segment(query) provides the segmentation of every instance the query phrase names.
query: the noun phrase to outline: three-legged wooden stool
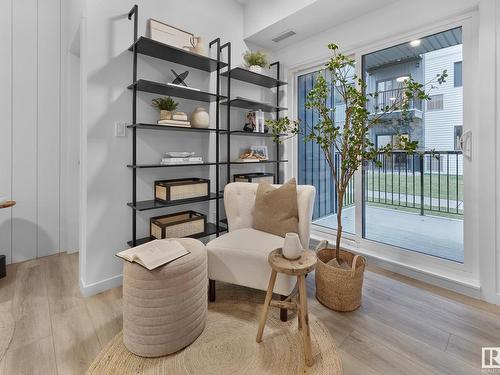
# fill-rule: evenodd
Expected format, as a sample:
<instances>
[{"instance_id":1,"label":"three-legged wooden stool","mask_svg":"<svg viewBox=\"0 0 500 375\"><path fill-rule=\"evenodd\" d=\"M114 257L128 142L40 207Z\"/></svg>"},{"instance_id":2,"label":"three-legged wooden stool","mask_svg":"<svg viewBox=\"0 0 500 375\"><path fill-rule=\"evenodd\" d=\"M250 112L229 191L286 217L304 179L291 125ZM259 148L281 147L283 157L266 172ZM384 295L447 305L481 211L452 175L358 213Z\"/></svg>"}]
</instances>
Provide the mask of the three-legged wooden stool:
<instances>
[{"instance_id":1,"label":"three-legged wooden stool","mask_svg":"<svg viewBox=\"0 0 500 375\"><path fill-rule=\"evenodd\" d=\"M259 344L262 340L263 333L269 310L269 306L293 310L297 310L298 323L299 329L302 329L306 365L312 366L313 360L311 347L310 332L308 317L307 296L305 280L305 276L314 269L317 261L315 253L309 250L303 252L301 257L295 260L289 260L283 257L281 249L275 249L269 255L268 260L272 269L258 330L256 340ZM295 293L292 293L288 298L283 301L272 300L273 290L278 272L290 275L297 276L298 292L297 301L293 303L292 298Z\"/></svg>"}]
</instances>

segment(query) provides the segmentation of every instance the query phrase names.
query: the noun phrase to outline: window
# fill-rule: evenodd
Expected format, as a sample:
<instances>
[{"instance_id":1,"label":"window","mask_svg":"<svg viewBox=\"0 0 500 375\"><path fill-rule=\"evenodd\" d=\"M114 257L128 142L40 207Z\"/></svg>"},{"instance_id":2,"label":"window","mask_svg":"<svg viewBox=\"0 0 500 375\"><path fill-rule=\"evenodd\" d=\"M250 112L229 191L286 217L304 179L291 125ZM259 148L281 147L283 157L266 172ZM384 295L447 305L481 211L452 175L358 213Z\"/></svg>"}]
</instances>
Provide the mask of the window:
<instances>
[{"instance_id":1,"label":"window","mask_svg":"<svg viewBox=\"0 0 500 375\"><path fill-rule=\"evenodd\" d=\"M462 61L459 61L454 63L454 87L461 87L462 85Z\"/></svg>"},{"instance_id":2,"label":"window","mask_svg":"<svg viewBox=\"0 0 500 375\"><path fill-rule=\"evenodd\" d=\"M460 138L462 137L463 127L463 126L459 125L461 126L454 126L454 149L455 151L459 151L461 149L460 146Z\"/></svg>"},{"instance_id":3,"label":"window","mask_svg":"<svg viewBox=\"0 0 500 375\"><path fill-rule=\"evenodd\" d=\"M443 110L443 94L440 94L436 95L432 95L431 94L430 99L427 103L427 110L430 111L439 110Z\"/></svg>"},{"instance_id":4,"label":"window","mask_svg":"<svg viewBox=\"0 0 500 375\"><path fill-rule=\"evenodd\" d=\"M377 105L389 105L399 89L389 77L411 76L417 83L433 82L429 93L430 100L425 100L427 113L424 117L416 111L411 116L404 118L397 112L386 115L370 128L369 139L379 148L390 144L397 148L389 152L380 152L375 160L368 160L363 167L362 180L359 184L363 202L354 202L356 208L361 205L361 219L358 223L359 235L365 239L461 263L464 259L463 226L463 193L464 185L462 152L457 148L462 129L459 125L463 117L462 84L462 31L460 27L422 38L422 45L430 46L425 51L413 46L409 42L363 55L362 70L368 93L378 90ZM417 150L409 154L398 149L396 134L403 134L417 144ZM449 79L441 86L435 78L446 69L450 70ZM415 100L411 109L418 109L419 101ZM446 108L443 103L445 94L447 99ZM451 69L454 65L454 77Z\"/></svg>"}]
</instances>

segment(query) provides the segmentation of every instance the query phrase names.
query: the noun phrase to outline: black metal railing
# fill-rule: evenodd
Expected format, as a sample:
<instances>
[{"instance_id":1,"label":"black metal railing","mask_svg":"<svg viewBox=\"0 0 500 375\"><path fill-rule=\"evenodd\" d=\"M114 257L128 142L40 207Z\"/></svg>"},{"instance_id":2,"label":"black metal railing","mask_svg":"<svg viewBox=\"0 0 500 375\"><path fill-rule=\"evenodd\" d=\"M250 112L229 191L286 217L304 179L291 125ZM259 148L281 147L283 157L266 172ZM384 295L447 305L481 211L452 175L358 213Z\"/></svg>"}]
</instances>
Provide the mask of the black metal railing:
<instances>
[{"instance_id":1,"label":"black metal railing","mask_svg":"<svg viewBox=\"0 0 500 375\"><path fill-rule=\"evenodd\" d=\"M382 112L384 108L389 107L389 108L393 105L395 101L400 101L404 96L404 89L393 89L391 90L380 91L372 94L373 96L368 103L368 108L367 108L370 113L377 113ZM418 99L409 99L408 110L422 110L422 100Z\"/></svg>"},{"instance_id":2,"label":"black metal railing","mask_svg":"<svg viewBox=\"0 0 500 375\"><path fill-rule=\"evenodd\" d=\"M463 160L461 151L427 151L411 153L401 152L382 153L378 155L378 162L371 161L366 163L364 170L364 197L366 202L373 204L402 207L416 210L423 216L426 211L457 215L463 215Z\"/></svg>"}]
</instances>

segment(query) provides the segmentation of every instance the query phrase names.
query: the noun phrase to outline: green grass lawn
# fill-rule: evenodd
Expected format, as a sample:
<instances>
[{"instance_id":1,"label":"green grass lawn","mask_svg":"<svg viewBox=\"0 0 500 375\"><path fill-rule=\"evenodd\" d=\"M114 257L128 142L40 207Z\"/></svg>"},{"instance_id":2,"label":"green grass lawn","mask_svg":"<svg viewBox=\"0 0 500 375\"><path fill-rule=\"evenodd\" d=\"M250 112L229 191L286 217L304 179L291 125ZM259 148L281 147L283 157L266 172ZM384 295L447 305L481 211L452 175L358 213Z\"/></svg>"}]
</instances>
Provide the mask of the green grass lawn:
<instances>
[{"instance_id":1,"label":"green grass lawn","mask_svg":"<svg viewBox=\"0 0 500 375\"><path fill-rule=\"evenodd\" d=\"M398 193L403 194L421 196L421 177L419 173L415 173L415 177L410 171L407 175L403 170L400 175L396 171L394 174L390 173L375 173L368 171L366 177L366 181L368 185L368 190L384 192L392 192L397 195ZM423 173L423 196L428 197L445 199L447 198L454 201L463 201L463 176L459 176L451 175L447 177L446 174L441 174L440 177L436 174ZM384 199L385 194L381 194L379 198ZM378 193L373 197L378 201ZM390 200L390 195L387 199Z\"/></svg>"}]
</instances>

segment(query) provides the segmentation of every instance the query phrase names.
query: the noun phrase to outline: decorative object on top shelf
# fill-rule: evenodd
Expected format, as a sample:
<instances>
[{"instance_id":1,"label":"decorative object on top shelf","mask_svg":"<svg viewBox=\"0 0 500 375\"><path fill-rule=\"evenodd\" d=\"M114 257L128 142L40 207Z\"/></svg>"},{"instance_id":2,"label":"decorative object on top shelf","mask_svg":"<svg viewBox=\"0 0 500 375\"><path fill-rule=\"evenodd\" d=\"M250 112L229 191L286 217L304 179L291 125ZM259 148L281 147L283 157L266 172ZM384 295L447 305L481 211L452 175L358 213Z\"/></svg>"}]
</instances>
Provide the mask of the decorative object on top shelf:
<instances>
[{"instance_id":1,"label":"decorative object on top shelf","mask_svg":"<svg viewBox=\"0 0 500 375\"><path fill-rule=\"evenodd\" d=\"M304 250L301 244L300 239L297 233L290 232L285 234L284 244L282 249L282 253L283 257L290 260L294 260L300 258L303 251Z\"/></svg>"},{"instance_id":2,"label":"decorative object on top shelf","mask_svg":"<svg viewBox=\"0 0 500 375\"><path fill-rule=\"evenodd\" d=\"M210 123L210 118L209 114L205 108L200 106L195 109L191 116L190 123L191 121L191 126L195 128L208 128Z\"/></svg>"},{"instance_id":3,"label":"decorative object on top shelf","mask_svg":"<svg viewBox=\"0 0 500 375\"><path fill-rule=\"evenodd\" d=\"M201 178L185 178L181 179L160 180L154 182L155 189L155 200L164 203L169 203L181 200L208 197L210 196L210 180Z\"/></svg>"},{"instance_id":4,"label":"decorative object on top shelf","mask_svg":"<svg viewBox=\"0 0 500 375\"><path fill-rule=\"evenodd\" d=\"M172 118L172 112L176 110L178 106L179 103L174 101L171 97L163 97L161 98L156 98L152 100L152 106L156 108L160 111L160 120L171 120Z\"/></svg>"},{"instance_id":5,"label":"decorative object on top shelf","mask_svg":"<svg viewBox=\"0 0 500 375\"><path fill-rule=\"evenodd\" d=\"M354 82L349 78L356 62L350 57L339 52L336 44L328 44L332 56L325 65L324 70L329 73L330 79L326 80L323 74L318 74L313 86L307 96L305 107L319 114L317 121L309 126L285 118L266 122L273 128L273 134L288 133L304 135L304 141L312 141L320 146L332 172L333 183L336 187L337 217L336 245L334 249L323 246L318 252L318 264L316 272L316 297L322 304L336 311L351 311L359 307L361 303L363 276L366 262L364 258L341 248L343 207L344 196L354 173L369 160L380 166L379 154L391 152L394 148L391 144L378 148L370 140L371 129L385 117L396 111L401 113L400 127L404 129L411 116L409 112L410 106L414 99L430 100L429 92L438 84L444 83L447 76L446 70L425 84L420 83L409 77L400 82L400 92L389 105L380 108L376 106L378 93L366 95L367 83L361 78L354 75ZM345 119L341 125L333 121L328 99L334 93L345 106ZM399 127L395 131L401 142L401 149L407 152L413 152L419 143L407 140ZM370 103L375 104L375 114L366 109ZM341 162L336 164L333 159L334 154L338 155ZM281 142L282 138L277 137L277 142Z\"/></svg>"},{"instance_id":6,"label":"decorative object on top shelf","mask_svg":"<svg viewBox=\"0 0 500 375\"><path fill-rule=\"evenodd\" d=\"M256 115L254 111L248 111L246 117L247 121L244 126L243 129L245 131L250 132L254 132L256 129Z\"/></svg>"},{"instance_id":7,"label":"decorative object on top shelf","mask_svg":"<svg viewBox=\"0 0 500 375\"><path fill-rule=\"evenodd\" d=\"M190 51L194 53L196 53L203 56L206 56L206 52L203 44L203 40L201 36L192 36L190 40L192 48L190 48Z\"/></svg>"},{"instance_id":8,"label":"decorative object on top shelf","mask_svg":"<svg viewBox=\"0 0 500 375\"><path fill-rule=\"evenodd\" d=\"M233 176L233 181L236 182L242 182L257 183L266 182L272 184L274 183L274 173L256 172L255 173L235 174Z\"/></svg>"},{"instance_id":9,"label":"decorative object on top shelf","mask_svg":"<svg viewBox=\"0 0 500 375\"><path fill-rule=\"evenodd\" d=\"M267 55L261 51L252 52L250 51L246 51L243 56L247 68L251 71L255 73L262 74L262 68L268 68L269 64L267 59Z\"/></svg>"},{"instance_id":10,"label":"decorative object on top shelf","mask_svg":"<svg viewBox=\"0 0 500 375\"><path fill-rule=\"evenodd\" d=\"M172 26L166 24L153 19L149 19L149 26L148 30L150 38L159 42L179 48L190 51L193 46L191 41L194 36L194 34L188 32Z\"/></svg>"},{"instance_id":11,"label":"decorative object on top shelf","mask_svg":"<svg viewBox=\"0 0 500 375\"><path fill-rule=\"evenodd\" d=\"M150 235L153 239L176 238L186 237L195 235L206 232L205 231L207 220L206 216L200 213L191 210L170 214L150 218Z\"/></svg>"}]
</instances>

